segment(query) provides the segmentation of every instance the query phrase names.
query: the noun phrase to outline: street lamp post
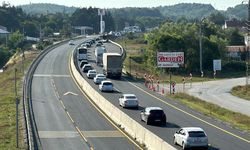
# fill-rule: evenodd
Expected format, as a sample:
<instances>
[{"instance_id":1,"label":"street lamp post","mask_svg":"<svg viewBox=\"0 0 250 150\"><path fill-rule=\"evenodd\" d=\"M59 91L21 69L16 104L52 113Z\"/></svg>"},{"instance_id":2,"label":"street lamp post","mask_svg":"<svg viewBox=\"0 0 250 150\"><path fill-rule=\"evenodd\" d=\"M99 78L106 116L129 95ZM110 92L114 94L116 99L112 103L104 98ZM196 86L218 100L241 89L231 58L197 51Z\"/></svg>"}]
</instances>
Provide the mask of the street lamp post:
<instances>
[{"instance_id":1,"label":"street lamp post","mask_svg":"<svg viewBox=\"0 0 250 150\"><path fill-rule=\"evenodd\" d=\"M202 45L202 36L203 38L202 29L202 22L203 22L205 18L202 18L200 22L199 33L200 37L199 35L199 41L200 55L200 69L201 75L203 73L202 58L202 52L203 54Z\"/></svg>"},{"instance_id":2,"label":"street lamp post","mask_svg":"<svg viewBox=\"0 0 250 150\"><path fill-rule=\"evenodd\" d=\"M202 28L201 30L202 26L202 21L200 24L199 34L200 34L199 42L200 52L200 72L202 72Z\"/></svg>"}]
</instances>

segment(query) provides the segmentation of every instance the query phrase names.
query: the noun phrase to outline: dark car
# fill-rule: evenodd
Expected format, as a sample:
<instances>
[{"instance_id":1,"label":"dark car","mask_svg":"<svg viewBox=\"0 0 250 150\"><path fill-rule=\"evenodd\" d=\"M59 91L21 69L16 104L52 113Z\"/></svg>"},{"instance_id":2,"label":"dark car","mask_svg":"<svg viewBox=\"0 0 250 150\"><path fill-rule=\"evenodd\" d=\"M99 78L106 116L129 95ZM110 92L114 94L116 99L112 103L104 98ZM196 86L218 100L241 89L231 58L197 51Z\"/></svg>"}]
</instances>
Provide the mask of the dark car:
<instances>
[{"instance_id":1,"label":"dark car","mask_svg":"<svg viewBox=\"0 0 250 150\"><path fill-rule=\"evenodd\" d=\"M80 63L80 68L81 68L86 64L88 64L88 61L86 60L82 60Z\"/></svg>"},{"instance_id":2,"label":"dark car","mask_svg":"<svg viewBox=\"0 0 250 150\"><path fill-rule=\"evenodd\" d=\"M141 112L140 116L142 121L146 122L148 124L158 123L162 125L166 125L166 116L163 110L164 109L162 109L159 107L147 107Z\"/></svg>"}]
</instances>

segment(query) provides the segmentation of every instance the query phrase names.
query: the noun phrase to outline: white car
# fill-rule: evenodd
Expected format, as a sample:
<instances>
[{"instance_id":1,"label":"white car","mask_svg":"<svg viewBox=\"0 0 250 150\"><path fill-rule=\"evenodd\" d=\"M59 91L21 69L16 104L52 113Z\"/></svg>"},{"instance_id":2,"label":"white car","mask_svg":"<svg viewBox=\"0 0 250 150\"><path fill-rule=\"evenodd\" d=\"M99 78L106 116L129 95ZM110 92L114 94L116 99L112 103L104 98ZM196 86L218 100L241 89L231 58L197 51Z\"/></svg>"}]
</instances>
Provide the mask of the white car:
<instances>
[{"instance_id":1,"label":"white car","mask_svg":"<svg viewBox=\"0 0 250 150\"><path fill-rule=\"evenodd\" d=\"M89 70L87 74L87 77L93 79L96 75L97 74L96 70Z\"/></svg>"},{"instance_id":2,"label":"white car","mask_svg":"<svg viewBox=\"0 0 250 150\"><path fill-rule=\"evenodd\" d=\"M192 147L202 147L206 149L208 148L208 139L206 134L204 130L198 127L186 127L179 129L174 135L174 144L182 146L183 150L184 149Z\"/></svg>"},{"instance_id":3,"label":"white car","mask_svg":"<svg viewBox=\"0 0 250 150\"><path fill-rule=\"evenodd\" d=\"M108 92L112 92L113 90L113 83L111 81L105 80L100 82L102 83L99 85L99 90L103 92L103 91Z\"/></svg>"},{"instance_id":4,"label":"white car","mask_svg":"<svg viewBox=\"0 0 250 150\"><path fill-rule=\"evenodd\" d=\"M69 45L74 45L74 44L73 40L70 40L69 43Z\"/></svg>"},{"instance_id":5,"label":"white car","mask_svg":"<svg viewBox=\"0 0 250 150\"><path fill-rule=\"evenodd\" d=\"M97 74L94 78L94 80L93 80L95 84L99 84L102 82L100 81L106 80L106 76L103 74Z\"/></svg>"},{"instance_id":6,"label":"white car","mask_svg":"<svg viewBox=\"0 0 250 150\"><path fill-rule=\"evenodd\" d=\"M88 71L93 69L91 65L89 64L84 64L83 68L82 66L82 71L86 73L87 71L88 73Z\"/></svg>"},{"instance_id":7,"label":"white car","mask_svg":"<svg viewBox=\"0 0 250 150\"><path fill-rule=\"evenodd\" d=\"M135 94L124 94L120 97L119 98L119 105L123 107L133 107L138 108L139 105L138 100Z\"/></svg>"}]
</instances>

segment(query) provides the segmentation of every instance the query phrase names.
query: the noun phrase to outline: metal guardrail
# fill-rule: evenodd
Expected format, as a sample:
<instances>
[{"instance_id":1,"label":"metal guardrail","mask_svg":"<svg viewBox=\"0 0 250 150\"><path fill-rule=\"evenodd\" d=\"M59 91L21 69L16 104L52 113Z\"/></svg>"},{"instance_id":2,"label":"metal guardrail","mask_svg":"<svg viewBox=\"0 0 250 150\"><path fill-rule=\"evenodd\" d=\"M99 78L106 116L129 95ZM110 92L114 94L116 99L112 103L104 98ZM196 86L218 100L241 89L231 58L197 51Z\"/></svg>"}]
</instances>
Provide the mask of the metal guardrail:
<instances>
[{"instance_id":1,"label":"metal guardrail","mask_svg":"<svg viewBox=\"0 0 250 150\"><path fill-rule=\"evenodd\" d=\"M55 48L59 46L64 44L70 40L71 39L67 39L56 44L50 46L43 50L32 63L27 72L24 79L23 86L23 107L26 131L26 135L28 148L30 150L35 150L42 149L41 143L40 140L38 133L36 124L34 116L32 104L31 87L32 83L33 75L38 65L45 56L47 54ZM73 39L79 39L83 37L81 37L77 37Z\"/></svg>"}]
</instances>

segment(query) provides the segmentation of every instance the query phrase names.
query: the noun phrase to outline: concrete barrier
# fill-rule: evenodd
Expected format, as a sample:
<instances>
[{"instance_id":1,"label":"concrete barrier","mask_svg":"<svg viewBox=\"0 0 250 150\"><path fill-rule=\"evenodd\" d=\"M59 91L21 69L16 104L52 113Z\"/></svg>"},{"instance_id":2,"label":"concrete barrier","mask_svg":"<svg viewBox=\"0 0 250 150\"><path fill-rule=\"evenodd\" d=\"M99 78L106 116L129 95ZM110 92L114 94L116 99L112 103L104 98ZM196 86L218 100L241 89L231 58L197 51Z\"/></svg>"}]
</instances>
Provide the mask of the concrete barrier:
<instances>
[{"instance_id":1,"label":"concrete barrier","mask_svg":"<svg viewBox=\"0 0 250 150\"><path fill-rule=\"evenodd\" d=\"M116 124L121 125L121 126L127 133L141 144L146 146L147 149L152 150L175 150L175 148L170 145L162 139L141 125L119 109L107 100L90 85L88 83L81 75L78 71L74 63L73 57L73 53L70 62L70 66L73 77L81 88L104 113L113 120ZM138 116L139 118L139 113Z\"/></svg>"}]
</instances>

